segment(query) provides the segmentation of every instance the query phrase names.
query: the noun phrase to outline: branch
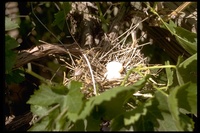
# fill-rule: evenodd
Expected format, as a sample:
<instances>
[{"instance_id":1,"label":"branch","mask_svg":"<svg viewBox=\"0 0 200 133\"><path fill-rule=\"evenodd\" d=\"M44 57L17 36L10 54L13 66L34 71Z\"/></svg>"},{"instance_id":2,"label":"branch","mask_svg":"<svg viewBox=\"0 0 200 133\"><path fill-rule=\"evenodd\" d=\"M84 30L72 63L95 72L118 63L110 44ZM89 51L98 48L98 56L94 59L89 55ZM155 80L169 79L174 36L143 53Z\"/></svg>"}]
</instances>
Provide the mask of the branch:
<instances>
[{"instance_id":1,"label":"branch","mask_svg":"<svg viewBox=\"0 0 200 133\"><path fill-rule=\"evenodd\" d=\"M50 54L67 54L71 53L73 55L81 55L82 51L77 45L73 44L66 44L62 45L54 44L55 45L51 44L47 43L48 44L42 44L38 46L36 46L32 48L27 50L23 50L18 53L17 60L15 64L13 69L15 69L24 65L30 62L35 60L49 55Z\"/></svg>"}]
</instances>

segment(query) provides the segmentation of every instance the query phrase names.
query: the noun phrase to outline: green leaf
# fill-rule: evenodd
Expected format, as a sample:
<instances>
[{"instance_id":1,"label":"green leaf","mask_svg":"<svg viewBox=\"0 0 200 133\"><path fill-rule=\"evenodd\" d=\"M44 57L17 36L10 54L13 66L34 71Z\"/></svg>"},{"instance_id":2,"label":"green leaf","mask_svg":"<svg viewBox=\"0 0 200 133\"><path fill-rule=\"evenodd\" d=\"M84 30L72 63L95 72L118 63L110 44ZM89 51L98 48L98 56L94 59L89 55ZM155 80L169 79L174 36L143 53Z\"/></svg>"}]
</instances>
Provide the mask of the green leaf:
<instances>
[{"instance_id":1,"label":"green leaf","mask_svg":"<svg viewBox=\"0 0 200 133\"><path fill-rule=\"evenodd\" d=\"M82 83L80 82L75 81L71 81L68 85L69 91L67 95L68 96L65 96L63 100L64 100L63 103L64 101L63 106L63 108L68 108L68 113L73 113L77 114L79 113L81 108L82 108L83 102L83 95L80 90L81 86L82 88Z\"/></svg>"},{"instance_id":2,"label":"green leaf","mask_svg":"<svg viewBox=\"0 0 200 133\"><path fill-rule=\"evenodd\" d=\"M197 84L191 83L192 82L188 83L178 88L177 92L176 97L178 100L178 105L179 107L184 109L192 113L193 115L194 113L197 117Z\"/></svg>"},{"instance_id":3,"label":"green leaf","mask_svg":"<svg viewBox=\"0 0 200 133\"><path fill-rule=\"evenodd\" d=\"M155 93L155 97L151 99L148 99L152 101L151 106L148 105L146 108L147 108L147 112L146 115L141 115L139 119L135 122L134 120L133 122L134 130L137 131L177 131L178 129L175 124L175 122L168 107L168 105L167 96L163 95L160 91L156 91ZM142 106L144 106L143 104Z\"/></svg>"},{"instance_id":4,"label":"green leaf","mask_svg":"<svg viewBox=\"0 0 200 133\"><path fill-rule=\"evenodd\" d=\"M61 10L54 15L55 19L53 23L51 24L54 26L56 26L57 25L61 31L62 30L63 30L66 20L66 16L69 12L71 10L71 6L69 2L63 2L62 9L63 10Z\"/></svg>"},{"instance_id":5,"label":"green leaf","mask_svg":"<svg viewBox=\"0 0 200 133\"><path fill-rule=\"evenodd\" d=\"M177 78L180 85L182 85L188 82L197 83L197 53L193 55L181 63L178 63L177 66Z\"/></svg>"},{"instance_id":6,"label":"green leaf","mask_svg":"<svg viewBox=\"0 0 200 133\"><path fill-rule=\"evenodd\" d=\"M46 118L44 119L40 122L39 123L35 123L34 126L33 126L27 131L47 131L46 128L49 123L49 118Z\"/></svg>"},{"instance_id":7,"label":"green leaf","mask_svg":"<svg viewBox=\"0 0 200 133\"><path fill-rule=\"evenodd\" d=\"M31 112L36 115L41 116L47 115L47 113L50 108L42 106L36 105L32 105L31 108Z\"/></svg>"},{"instance_id":8,"label":"green leaf","mask_svg":"<svg viewBox=\"0 0 200 133\"><path fill-rule=\"evenodd\" d=\"M176 32L175 36L177 41L178 41L181 46L189 53L192 55L196 53L197 51L197 34L191 32L181 27L174 27L174 28Z\"/></svg>"},{"instance_id":9,"label":"green leaf","mask_svg":"<svg viewBox=\"0 0 200 133\"><path fill-rule=\"evenodd\" d=\"M73 127L68 131L72 131L73 133L73 131L77 132L78 131L83 131L81 132L85 131L84 126L84 121L82 120L77 121L76 123L74 123Z\"/></svg>"},{"instance_id":10,"label":"green leaf","mask_svg":"<svg viewBox=\"0 0 200 133\"><path fill-rule=\"evenodd\" d=\"M173 28L178 26L171 20L170 19L169 24L165 22L164 23L164 27L162 24L161 27L166 29L170 31L172 35L173 34L174 36L175 32L175 29Z\"/></svg>"},{"instance_id":11,"label":"green leaf","mask_svg":"<svg viewBox=\"0 0 200 133\"><path fill-rule=\"evenodd\" d=\"M5 35L5 40L6 44L5 42L5 48L6 50L10 50L15 48L19 46L19 44L15 39L8 35Z\"/></svg>"},{"instance_id":12,"label":"green leaf","mask_svg":"<svg viewBox=\"0 0 200 133\"><path fill-rule=\"evenodd\" d=\"M23 71L19 69L15 70L10 72L11 73L6 74L6 81L8 84L13 83L20 83L25 80L25 78L24 71Z\"/></svg>"},{"instance_id":13,"label":"green leaf","mask_svg":"<svg viewBox=\"0 0 200 133\"><path fill-rule=\"evenodd\" d=\"M36 90L34 93L34 95L31 95L30 99L26 102L29 104L38 105L42 106L47 107L53 104L62 102L63 98L64 97L60 95L53 92L48 85L44 84L43 84L39 86L39 90Z\"/></svg>"},{"instance_id":14,"label":"green leaf","mask_svg":"<svg viewBox=\"0 0 200 133\"><path fill-rule=\"evenodd\" d=\"M54 26L56 26L57 25L61 31L62 30L63 30L65 22L65 16L64 11L60 11L54 15L55 17L55 19L53 23L51 24Z\"/></svg>"},{"instance_id":15,"label":"green leaf","mask_svg":"<svg viewBox=\"0 0 200 133\"><path fill-rule=\"evenodd\" d=\"M152 102L150 99L149 101L148 101L143 104L139 106L133 110L126 113L124 115L125 119L124 117L124 123L126 126L134 123L139 120L139 119L142 115L146 115L147 111L147 107L150 106L151 106Z\"/></svg>"},{"instance_id":16,"label":"green leaf","mask_svg":"<svg viewBox=\"0 0 200 133\"><path fill-rule=\"evenodd\" d=\"M5 17L5 31L13 30L14 29L19 28L19 25L11 20L11 18Z\"/></svg>"},{"instance_id":17,"label":"green leaf","mask_svg":"<svg viewBox=\"0 0 200 133\"><path fill-rule=\"evenodd\" d=\"M14 65L16 60L17 54L16 52L11 49L13 49L19 46L18 42L14 39L8 35L5 35L5 62L6 74L8 74L12 69Z\"/></svg>"},{"instance_id":18,"label":"green leaf","mask_svg":"<svg viewBox=\"0 0 200 133\"><path fill-rule=\"evenodd\" d=\"M167 87L171 86L173 83L173 79L174 71L170 68L165 68L168 82L167 83ZM165 65L170 65L168 60L166 63L165 61Z\"/></svg>"},{"instance_id":19,"label":"green leaf","mask_svg":"<svg viewBox=\"0 0 200 133\"><path fill-rule=\"evenodd\" d=\"M56 84L51 86L52 91L58 94L62 95L66 95L68 92L68 88L62 84L60 83L61 84Z\"/></svg>"},{"instance_id":20,"label":"green leaf","mask_svg":"<svg viewBox=\"0 0 200 133\"><path fill-rule=\"evenodd\" d=\"M116 117L111 121L110 130L111 131L119 131L125 126L124 121L124 115L120 115Z\"/></svg>"},{"instance_id":21,"label":"green leaf","mask_svg":"<svg viewBox=\"0 0 200 133\"><path fill-rule=\"evenodd\" d=\"M16 53L12 51L7 51L5 55L5 62L6 74L7 74L11 72L16 60L17 53Z\"/></svg>"},{"instance_id":22,"label":"green leaf","mask_svg":"<svg viewBox=\"0 0 200 133\"><path fill-rule=\"evenodd\" d=\"M83 120L85 124L85 131L100 131L100 123L103 121L100 119L95 119L97 118L93 116L96 116L92 114L90 115L84 120Z\"/></svg>"},{"instance_id":23,"label":"green leaf","mask_svg":"<svg viewBox=\"0 0 200 133\"><path fill-rule=\"evenodd\" d=\"M193 87L194 87L191 83L187 83L187 84L180 86L178 86L172 89L168 98L168 105L171 113L176 123L176 125L180 132L181 131L193 131L193 123L191 119L184 114L183 114L179 111L181 107L185 109L192 110L195 112L196 108L197 105L193 105L195 104L196 97L195 94L195 90L192 90L192 92L186 92ZM184 98L187 99L183 101L186 103L182 103ZM187 91L185 91L186 89ZM193 95L193 99L192 97ZM182 95L184 96L181 96ZM192 103L193 102L195 103ZM184 104L186 105L183 105Z\"/></svg>"},{"instance_id":24,"label":"green leaf","mask_svg":"<svg viewBox=\"0 0 200 133\"><path fill-rule=\"evenodd\" d=\"M146 81L149 77L149 75L147 76L133 85L125 87L122 86L116 87L104 92L99 95L95 97L90 98L86 103L82 111L79 115L75 115L74 114L72 122L73 120L74 122L80 119L84 119L89 115L90 115L93 110L93 115L96 115L98 119L99 118L102 116L104 116L108 118L112 118L113 117L122 111L122 105L124 101L127 97L131 95L136 91L142 88L146 82Z\"/></svg>"},{"instance_id":25,"label":"green leaf","mask_svg":"<svg viewBox=\"0 0 200 133\"><path fill-rule=\"evenodd\" d=\"M63 3L62 7L65 14L65 15L69 13L71 9L71 5L70 2L63 2Z\"/></svg>"},{"instance_id":26,"label":"green leaf","mask_svg":"<svg viewBox=\"0 0 200 133\"><path fill-rule=\"evenodd\" d=\"M177 27L175 23L171 20L170 19L169 24L165 22L164 23L165 27L164 28L170 31L172 35L173 34L174 35L176 39L179 43L186 51L192 55L196 53L197 51L197 34L189 31L181 27Z\"/></svg>"}]
</instances>

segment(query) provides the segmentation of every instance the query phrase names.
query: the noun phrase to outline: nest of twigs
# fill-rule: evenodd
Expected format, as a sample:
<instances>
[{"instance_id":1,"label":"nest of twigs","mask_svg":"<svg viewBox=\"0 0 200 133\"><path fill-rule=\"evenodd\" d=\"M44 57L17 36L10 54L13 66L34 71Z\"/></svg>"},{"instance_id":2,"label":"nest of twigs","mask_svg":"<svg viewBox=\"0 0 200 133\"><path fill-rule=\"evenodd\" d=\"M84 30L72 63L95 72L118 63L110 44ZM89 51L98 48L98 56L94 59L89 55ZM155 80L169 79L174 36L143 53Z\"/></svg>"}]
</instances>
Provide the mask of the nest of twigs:
<instances>
[{"instance_id":1,"label":"nest of twigs","mask_svg":"<svg viewBox=\"0 0 200 133\"><path fill-rule=\"evenodd\" d=\"M83 93L88 97L92 96L93 95L97 92L97 93L101 93L105 91L114 87L120 86L124 80L125 77L130 69L135 67L138 66L147 66L147 58L141 53L142 45L137 45L137 41L134 37L134 35L132 35L132 41L128 42L129 43L124 43L126 40L126 38L123 38L124 41L112 43L111 47L109 47L103 46L105 47L94 47L88 50L82 50L83 55L79 57L81 58L75 60L75 67L70 66L69 65L69 69L71 67L71 72L72 76L70 80L76 80L81 81L84 85L82 88ZM121 78L110 80L106 79L105 73L107 72L106 67L107 64L112 61L115 61L120 62L123 66L123 70L121 73ZM125 86L132 84L139 80L142 77L141 74L145 75L150 72L147 70L143 70L140 74L136 73L131 73L128 78L126 82ZM69 79L65 78L64 84L66 84L69 80ZM127 34L134 34L134 32L127 32Z\"/></svg>"}]
</instances>

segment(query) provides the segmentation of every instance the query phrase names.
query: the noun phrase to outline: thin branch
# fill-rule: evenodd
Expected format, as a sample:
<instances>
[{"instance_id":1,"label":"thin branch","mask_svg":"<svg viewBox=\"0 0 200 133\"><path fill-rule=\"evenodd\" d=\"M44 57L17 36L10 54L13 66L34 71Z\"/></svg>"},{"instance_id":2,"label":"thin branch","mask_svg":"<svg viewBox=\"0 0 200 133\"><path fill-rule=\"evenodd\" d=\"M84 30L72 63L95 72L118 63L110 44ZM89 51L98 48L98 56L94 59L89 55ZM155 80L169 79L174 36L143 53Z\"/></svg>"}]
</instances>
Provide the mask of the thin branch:
<instances>
[{"instance_id":1,"label":"thin branch","mask_svg":"<svg viewBox=\"0 0 200 133\"><path fill-rule=\"evenodd\" d=\"M97 89L96 88L94 76L92 70L90 63L88 59L84 53L83 56L85 58L89 68L91 74L93 85L94 90L94 94L97 95Z\"/></svg>"},{"instance_id":2,"label":"thin branch","mask_svg":"<svg viewBox=\"0 0 200 133\"><path fill-rule=\"evenodd\" d=\"M55 35L55 34L50 31L40 20L34 12L32 2L31 3L31 9L33 14L43 27L51 34L62 44L63 44Z\"/></svg>"},{"instance_id":3,"label":"thin branch","mask_svg":"<svg viewBox=\"0 0 200 133\"><path fill-rule=\"evenodd\" d=\"M75 47L71 45L66 44L62 45L55 45L51 44L47 43L49 44L42 44L38 46L36 46L30 49L20 51L18 54L17 58L17 62L16 60L13 70L14 69L18 68L30 62L35 60L49 55L50 54L69 54L69 52L73 53L74 55L72 56L77 55L81 55L82 51L81 53L82 50L77 47Z\"/></svg>"}]
</instances>

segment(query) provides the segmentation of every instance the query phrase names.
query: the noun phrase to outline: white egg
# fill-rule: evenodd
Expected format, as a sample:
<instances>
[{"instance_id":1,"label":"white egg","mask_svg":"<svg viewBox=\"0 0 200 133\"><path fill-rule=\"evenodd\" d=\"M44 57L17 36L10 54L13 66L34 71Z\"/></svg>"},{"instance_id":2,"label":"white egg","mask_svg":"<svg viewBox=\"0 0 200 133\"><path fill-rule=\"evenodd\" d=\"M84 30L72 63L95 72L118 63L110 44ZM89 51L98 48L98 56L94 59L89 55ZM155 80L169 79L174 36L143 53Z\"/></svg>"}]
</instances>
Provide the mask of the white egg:
<instances>
[{"instance_id":1,"label":"white egg","mask_svg":"<svg viewBox=\"0 0 200 133\"><path fill-rule=\"evenodd\" d=\"M111 81L121 78L121 74L118 72L109 71L105 73L104 76L104 78L105 76L107 80Z\"/></svg>"},{"instance_id":2,"label":"white egg","mask_svg":"<svg viewBox=\"0 0 200 133\"><path fill-rule=\"evenodd\" d=\"M106 66L107 71L109 72L110 71L115 72L119 72L119 73L123 71L123 67L121 63L116 61L111 61L113 62L109 62Z\"/></svg>"},{"instance_id":3,"label":"white egg","mask_svg":"<svg viewBox=\"0 0 200 133\"><path fill-rule=\"evenodd\" d=\"M104 75L104 78L105 76L107 80L112 81L118 79L122 78L121 77L121 72L123 71L123 67L121 63L116 61L111 61L113 62L109 62L106 66L107 71Z\"/></svg>"}]
</instances>

